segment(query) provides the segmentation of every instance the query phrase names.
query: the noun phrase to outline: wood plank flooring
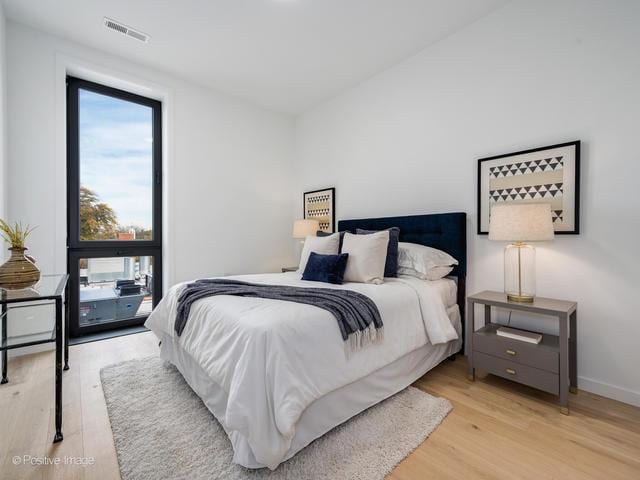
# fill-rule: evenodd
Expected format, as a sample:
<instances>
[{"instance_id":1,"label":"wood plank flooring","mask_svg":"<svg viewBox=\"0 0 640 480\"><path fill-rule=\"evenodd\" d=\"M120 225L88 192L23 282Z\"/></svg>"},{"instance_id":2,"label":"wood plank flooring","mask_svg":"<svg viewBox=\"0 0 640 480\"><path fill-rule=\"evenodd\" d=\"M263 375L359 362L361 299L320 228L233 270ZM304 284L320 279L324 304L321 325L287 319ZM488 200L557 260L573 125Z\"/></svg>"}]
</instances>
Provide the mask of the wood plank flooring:
<instances>
[{"instance_id":1,"label":"wood plank flooring","mask_svg":"<svg viewBox=\"0 0 640 480\"><path fill-rule=\"evenodd\" d=\"M490 376L470 382L465 379L465 359L459 358L454 362L446 361L416 382L415 386L429 393L449 399L455 408L434 433L389 475L392 480L423 479L640 479L640 409L582 391L570 397L571 416L560 415L552 396ZM118 480L120 476L99 376L100 368L120 361L157 354L157 342L152 333L143 333L70 347L70 370L64 374L64 441L53 446L53 351L15 358L9 365L9 383L0 387L0 479L83 479ZM53 458L78 457L94 457L94 465L23 465L24 455ZM14 466L14 457L20 457L20 464Z\"/></svg>"}]
</instances>

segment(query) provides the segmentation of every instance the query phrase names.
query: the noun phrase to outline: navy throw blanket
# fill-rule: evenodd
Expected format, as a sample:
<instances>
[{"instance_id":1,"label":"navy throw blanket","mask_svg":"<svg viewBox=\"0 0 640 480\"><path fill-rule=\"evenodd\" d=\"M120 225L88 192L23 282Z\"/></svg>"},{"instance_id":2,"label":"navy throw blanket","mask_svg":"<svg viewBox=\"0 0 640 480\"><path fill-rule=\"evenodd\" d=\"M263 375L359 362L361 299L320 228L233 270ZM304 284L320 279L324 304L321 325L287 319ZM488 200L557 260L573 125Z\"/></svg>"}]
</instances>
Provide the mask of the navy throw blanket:
<instances>
[{"instance_id":1,"label":"navy throw blanket","mask_svg":"<svg viewBox=\"0 0 640 480\"><path fill-rule=\"evenodd\" d=\"M378 308L370 298L360 293L349 290L297 287L278 285L257 284L227 279L201 279L187 285L179 296L175 324L175 330L178 336L182 334L189 317L190 310L194 302L207 297L218 295L229 295L280 300L312 305L330 312L336 319L343 339L351 351L355 351L369 343L377 343L383 339L383 323Z\"/></svg>"}]
</instances>

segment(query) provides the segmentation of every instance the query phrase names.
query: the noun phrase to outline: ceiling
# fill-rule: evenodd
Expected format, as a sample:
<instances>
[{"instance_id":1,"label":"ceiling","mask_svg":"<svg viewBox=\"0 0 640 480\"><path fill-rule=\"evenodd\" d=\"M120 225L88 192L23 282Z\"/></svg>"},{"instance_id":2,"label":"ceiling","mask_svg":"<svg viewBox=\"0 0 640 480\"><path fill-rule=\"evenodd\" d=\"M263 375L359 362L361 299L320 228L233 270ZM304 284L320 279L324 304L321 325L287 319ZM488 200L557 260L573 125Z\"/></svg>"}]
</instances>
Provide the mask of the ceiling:
<instances>
[{"instance_id":1,"label":"ceiling","mask_svg":"<svg viewBox=\"0 0 640 480\"><path fill-rule=\"evenodd\" d=\"M3 0L6 16L10 19L119 56L138 63L156 68L279 111L298 114L414 54L505 4L507 0L29 0ZM150 35L151 40L145 44L106 29L102 24L105 15Z\"/></svg>"}]
</instances>

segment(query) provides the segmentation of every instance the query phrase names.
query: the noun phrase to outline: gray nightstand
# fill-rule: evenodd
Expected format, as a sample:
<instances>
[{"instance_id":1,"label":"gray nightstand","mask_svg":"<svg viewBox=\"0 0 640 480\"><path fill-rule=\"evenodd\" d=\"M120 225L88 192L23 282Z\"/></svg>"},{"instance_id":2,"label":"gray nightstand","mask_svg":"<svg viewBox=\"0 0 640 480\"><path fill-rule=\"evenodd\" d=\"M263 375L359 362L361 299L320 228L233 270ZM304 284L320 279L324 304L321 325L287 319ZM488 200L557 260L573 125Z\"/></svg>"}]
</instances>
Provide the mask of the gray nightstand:
<instances>
[{"instance_id":1,"label":"gray nightstand","mask_svg":"<svg viewBox=\"0 0 640 480\"><path fill-rule=\"evenodd\" d=\"M559 396L560 411L569 415L568 402L568 392L577 393L577 303L573 302L540 297L536 297L533 303L520 303L508 301L505 292L486 291L467 297L466 339L468 348L469 380L475 380L475 369L478 368L492 374L540 389ZM500 326L491 322L491 307L495 307L558 317L559 326L559 336L544 334L540 344L533 344L498 336L495 330ZM484 326L477 331L474 327L474 304L484 304Z\"/></svg>"}]
</instances>

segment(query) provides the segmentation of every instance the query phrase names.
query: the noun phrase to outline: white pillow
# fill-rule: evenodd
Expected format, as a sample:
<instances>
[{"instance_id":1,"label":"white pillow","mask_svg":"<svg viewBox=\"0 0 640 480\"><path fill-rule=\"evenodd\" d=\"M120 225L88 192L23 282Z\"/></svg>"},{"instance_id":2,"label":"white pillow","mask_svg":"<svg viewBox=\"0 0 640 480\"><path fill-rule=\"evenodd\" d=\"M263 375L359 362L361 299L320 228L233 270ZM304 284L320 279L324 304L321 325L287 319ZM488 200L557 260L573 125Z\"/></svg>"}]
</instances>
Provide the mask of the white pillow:
<instances>
[{"instance_id":1,"label":"white pillow","mask_svg":"<svg viewBox=\"0 0 640 480\"><path fill-rule=\"evenodd\" d=\"M389 238L389 231L382 231L365 235L356 235L346 232L344 236L341 253L348 253L349 255L344 277L344 282L354 282L379 284L383 283L384 274Z\"/></svg>"},{"instance_id":2,"label":"white pillow","mask_svg":"<svg viewBox=\"0 0 640 480\"><path fill-rule=\"evenodd\" d=\"M441 279L445 277L453 270L454 266L440 266L431 268L426 274L419 272L412 268L406 267L398 267L398 275L406 275L418 278L424 280L434 281Z\"/></svg>"},{"instance_id":3,"label":"white pillow","mask_svg":"<svg viewBox=\"0 0 640 480\"><path fill-rule=\"evenodd\" d=\"M340 233L336 233L331 235L323 237L307 236L305 240L301 255L298 273L303 273L305 269L307 262L311 252L314 252L319 254L336 255L339 253Z\"/></svg>"},{"instance_id":4,"label":"white pillow","mask_svg":"<svg viewBox=\"0 0 640 480\"><path fill-rule=\"evenodd\" d=\"M426 279L437 279L443 270L438 267L449 267L459 264L457 260L445 252L428 246L405 242L399 242L399 249L398 260L399 274L401 268L406 269L410 269L416 272Z\"/></svg>"}]
</instances>

